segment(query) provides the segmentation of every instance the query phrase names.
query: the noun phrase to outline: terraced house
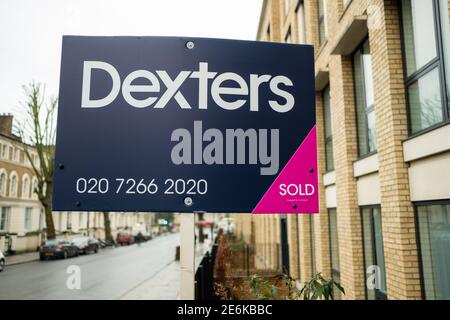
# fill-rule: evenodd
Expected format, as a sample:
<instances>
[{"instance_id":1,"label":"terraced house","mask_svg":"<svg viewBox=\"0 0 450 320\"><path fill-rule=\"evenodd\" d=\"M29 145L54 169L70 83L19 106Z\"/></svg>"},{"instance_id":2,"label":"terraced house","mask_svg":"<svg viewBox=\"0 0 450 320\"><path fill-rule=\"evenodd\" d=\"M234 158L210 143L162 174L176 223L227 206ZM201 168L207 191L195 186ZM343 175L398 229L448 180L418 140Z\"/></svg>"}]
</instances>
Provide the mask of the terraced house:
<instances>
[{"instance_id":1,"label":"terraced house","mask_svg":"<svg viewBox=\"0 0 450 320\"><path fill-rule=\"evenodd\" d=\"M23 144L19 137L13 134L13 115L0 115L0 249L4 252L11 250L16 252L35 251L45 237L45 218L43 209L36 195L33 191L37 187L37 182L30 164L23 149ZM53 212L53 218L58 237L68 238L78 235L90 235L104 240L104 220L102 212ZM114 237L117 232L127 230L128 232L150 230L154 219L154 214L135 212L128 213L120 212L110 213L111 231ZM36 151L30 145L29 150L32 156L37 157Z\"/></svg>"},{"instance_id":2,"label":"terraced house","mask_svg":"<svg viewBox=\"0 0 450 320\"><path fill-rule=\"evenodd\" d=\"M450 0L265 0L262 9L257 38L264 41L313 44L315 49L315 76L320 188L320 215L271 215L259 216L241 215L236 217L238 233L247 241L258 245L258 264L262 267L281 265L294 277L303 282L317 272L339 280L346 290L345 299L450 299L450 170ZM268 250L264 244L278 244L281 250Z\"/></svg>"}]
</instances>

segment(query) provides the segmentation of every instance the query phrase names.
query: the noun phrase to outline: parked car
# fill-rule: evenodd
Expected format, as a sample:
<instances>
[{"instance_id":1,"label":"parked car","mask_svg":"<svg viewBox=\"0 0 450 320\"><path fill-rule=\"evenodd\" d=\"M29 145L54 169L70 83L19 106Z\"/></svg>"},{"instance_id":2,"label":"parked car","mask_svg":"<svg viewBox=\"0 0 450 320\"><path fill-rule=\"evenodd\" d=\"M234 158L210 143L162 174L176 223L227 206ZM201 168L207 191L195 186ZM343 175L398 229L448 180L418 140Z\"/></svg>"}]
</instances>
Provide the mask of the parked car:
<instances>
[{"instance_id":1,"label":"parked car","mask_svg":"<svg viewBox=\"0 0 450 320\"><path fill-rule=\"evenodd\" d=\"M40 246L39 250L40 256L40 260L45 260L51 258L61 258L65 259L69 257L74 257L79 255L79 248L72 242L65 240L55 239L53 240L47 240L44 244Z\"/></svg>"},{"instance_id":2,"label":"parked car","mask_svg":"<svg viewBox=\"0 0 450 320\"><path fill-rule=\"evenodd\" d=\"M136 243L139 242L145 242L151 240L152 238L151 234L147 232L138 232L135 234L133 234L134 239Z\"/></svg>"},{"instance_id":3,"label":"parked car","mask_svg":"<svg viewBox=\"0 0 450 320\"><path fill-rule=\"evenodd\" d=\"M111 247L112 248L116 247L116 242L113 240L102 240L100 239L98 240L101 248Z\"/></svg>"},{"instance_id":4,"label":"parked car","mask_svg":"<svg viewBox=\"0 0 450 320\"><path fill-rule=\"evenodd\" d=\"M73 238L71 241L78 247L79 251L80 254L97 253L99 249L100 245L100 244L98 240L92 237L86 236L82 237Z\"/></svg>"},{"instance_id":5,"label":"parked car","mask_svg":"<svg viewBox=\"0 0 450 320\"><path fill-rule=\"evenodd\" d=\"M2 272L4 270L5 266L6 263L5 258L1 250L0 251L0 272Z\"/></svg>"},{"instance_id":6,"label":"parked car","mask_svg":"<svg viewBox=\"0 0 450 320\"><path fill-rule=\"evenodd\" d=\"M116 241L118 245L129 245L134 243L135 241L134 237L130 234L126 232L119 232L117 235Z\"/></svg>"}]
</instances>

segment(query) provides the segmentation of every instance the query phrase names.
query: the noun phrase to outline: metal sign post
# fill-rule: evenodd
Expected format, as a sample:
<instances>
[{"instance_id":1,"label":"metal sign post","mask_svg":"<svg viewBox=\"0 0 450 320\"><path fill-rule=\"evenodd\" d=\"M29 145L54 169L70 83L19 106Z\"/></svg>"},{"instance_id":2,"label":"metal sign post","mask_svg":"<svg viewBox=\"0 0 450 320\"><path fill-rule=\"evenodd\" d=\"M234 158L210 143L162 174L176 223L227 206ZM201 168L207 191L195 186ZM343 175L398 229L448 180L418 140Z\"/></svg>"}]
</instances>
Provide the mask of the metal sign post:
<instances>
[{"instance_id":1,"label":"metal sign post","mask_svg":"<svg viewBox=\"0 0 450 320\"><path fill-rule=\"evenodd\" d=\"M195 214L183 213L180 220L180 300L195 300Z\"/></svg>"}]
</instances>

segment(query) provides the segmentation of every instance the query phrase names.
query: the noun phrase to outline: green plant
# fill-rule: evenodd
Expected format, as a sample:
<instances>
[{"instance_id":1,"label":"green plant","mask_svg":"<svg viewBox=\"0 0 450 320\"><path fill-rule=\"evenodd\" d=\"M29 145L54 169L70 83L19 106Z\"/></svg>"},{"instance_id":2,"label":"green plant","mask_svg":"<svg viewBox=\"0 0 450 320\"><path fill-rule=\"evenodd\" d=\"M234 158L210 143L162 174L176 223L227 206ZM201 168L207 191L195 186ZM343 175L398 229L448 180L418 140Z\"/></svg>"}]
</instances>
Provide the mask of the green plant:
<instances>
[{"instance_id":1,"label":"green plant","mask_svg":"<svg viewBox=\"0 0 450 320\"><path fill-rule=\"evenodd\" d=\"M256 275L253 275L250 280L250 287L251 291L255 296L257 300L276 300L277 291L277 287L274 285L272 285L268 282L260 277Z\"/></svg>"},{"instance_id":2,"label":"green plant","mask_svg":"<svg viewBox=\"0 0 450 320\"><path fill-rule=\"evenodd\" d=\"M288 290L288 293L286 297L288 300L295 299L295 297L297 297L298 290L296 287L296 280L290 276L288 275L283 275L283 279L286 286Z\"/></svg>"},{"instance_id":3,"label":"green plant","mask_svg":"<svg viewBox=\"0 0 450 320\"><path fill-rule=\"evenodd\" d=\"M336 289L345 294L344 288L337 282L332 279L325 279L320 272L309 279L301 289L297 288L295 279L288 275L281 275L282 282L285 287L278 287L259 276L253 275L250 280L250 290L257 300L273 300L277 299L277 294L282 296L278 297L288 300L334 300ZM280 289L288 289L286 291Z\"/></svg>"},{"instance_id":4,"label":"green plant","mask_svg":"<svg viewBox=\"0 0 450 320\"><path fill-rule=\"evenodd\" d=\"M309 281L307 281L303 287L298 293L298 298L302 297L304 301L305 300L334 300L334 289L336 288L344 294L345 294L344 288L337 282L332 279L327 280L323 277L321 273L317 273L316 275L312 277Z\"/></svg>"}]
</instances>

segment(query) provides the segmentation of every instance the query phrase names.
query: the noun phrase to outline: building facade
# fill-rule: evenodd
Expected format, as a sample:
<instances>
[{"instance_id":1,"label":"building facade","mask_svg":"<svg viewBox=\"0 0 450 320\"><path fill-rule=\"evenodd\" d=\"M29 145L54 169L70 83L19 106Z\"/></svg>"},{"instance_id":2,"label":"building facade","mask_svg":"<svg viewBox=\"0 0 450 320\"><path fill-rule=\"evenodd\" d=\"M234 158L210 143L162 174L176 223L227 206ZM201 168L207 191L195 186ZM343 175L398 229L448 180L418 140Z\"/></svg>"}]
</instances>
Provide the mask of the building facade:
<instances>
[{"instance_id":1,"label":"building facade","mask_svg":"<svg viewBox=\"0 0 450 320\"><path fill-rule=\"evenodd\" d=\"M285 217L277 215L254 216L246 215L236 216L237 231L246 241L256 243L281 243L280 226L286 221L289 252L286 271L303 282L317 272L338 280L347 291L342 299L450 299L450 162L450 0L268 0L263 3L257 39L263 41L311 44L315 47L315 79L318 144L320 213L316 215L294 215ZM259 252L268 265L283 258L267 252Z\"/></svg>"},{"instance_id":2,"label":"building facade","mask_svg":"<svg viewBox=\"0 0 450 320\"><path fill-rule=\"evenodd\" d=\"M30 163L25 155L22 141L12 133L13 115L0 115L0 249L5 253L8 249L18 252L35 251L45 238L45 218L43 209L36 195L33 191L38 185ZM54 225L58 236L68 238L83 235L89 235L104 240L104 217L103 212L53 212ZM109 212L113 238L119 231L138 232L150 232L156 216L152 213L132 212L128 213L122 212ZM37 157L36 151L31 146L27 147L32 157Z\"/></svg>"}]
</instances>

